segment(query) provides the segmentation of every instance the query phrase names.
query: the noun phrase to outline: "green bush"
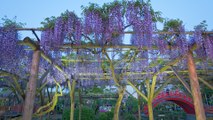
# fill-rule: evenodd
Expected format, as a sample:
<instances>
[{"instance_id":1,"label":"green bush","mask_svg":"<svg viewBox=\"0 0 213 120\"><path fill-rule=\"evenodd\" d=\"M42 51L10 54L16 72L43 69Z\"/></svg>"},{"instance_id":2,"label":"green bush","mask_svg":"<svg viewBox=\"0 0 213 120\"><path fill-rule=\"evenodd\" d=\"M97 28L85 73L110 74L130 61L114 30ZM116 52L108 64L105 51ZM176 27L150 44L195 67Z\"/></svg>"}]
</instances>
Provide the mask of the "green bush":
<instances>
[{"instance_id":1,"label":"green bush","mask_svg":"<svg viewBox=\"0 0 213 120\"><path fill-rule=\"evenodd\" d=\"M81 118L81 120L95 120L95 115L94 111L90 108L86 107L82 107ZM65 109L62 115L62 119L65 120L70 120L70 109ZM79 116L79 109L77 109L79 108L75 109L74 114L74 120L78 120Z\"/></svg>"},{"instance_id":2,"label":"green bush","mask_svg":"<svg viewBox=\"0 0 213 120\"><path fill-rule=\"evenodd\" d=\"M109 119L106 113L100 113L96 118L96 120L109 120Z\"/></svg>"},{"instance_id":3,"label":"green bush","mask_svg":"<svg viewBox=\"0 0 213 120\"><path fill-rule=\"evenodd\" d=\"M96 116L96 120L112 120L113 118L113 112L111 111L109 112L101 113L100 112L98 116Z\"/></svg>"},{"instance_id":4,"label":"green bush","mask_svg":"<svg viewBox=\"0 0 213 120\"><path fill-rule=\"evenodd\" d=\"M111 110L111 111L106 113L109 119L112 120L113 119L114 111L115 110Z\"/></svg>"},{"instance_id":5,"label":"green bush","mask_svg":"<svg viewBox=\"0 0 213 120\"><path fill-rule=\"evenodd\" d=\"M70 120L70 109L66 109L63 111L62 118L64 120Z\"/></svg>"},{"instance_id":6,"label":"green bush","mask_svg":"<svg viewBox=\"0 0 213 120\"><path fill-rule=\"evenodd\" d=\"M133 114L137 112L138 110L138 100L136 98L129 96L127 99L125 108L125 112L124 114L126 114L126 113L129 114L129 113Z\"/></svg>"},{"instance_id":7,"label":"green bush","mask_svg":"<svg viewBox=\"0 0 213 120\"><path fill-rule=\"evenodd\" d=\"M130 114L125 114L124 116L124 120L136 120L136 117L134 115Z\"/></svg>"}]
</instances>

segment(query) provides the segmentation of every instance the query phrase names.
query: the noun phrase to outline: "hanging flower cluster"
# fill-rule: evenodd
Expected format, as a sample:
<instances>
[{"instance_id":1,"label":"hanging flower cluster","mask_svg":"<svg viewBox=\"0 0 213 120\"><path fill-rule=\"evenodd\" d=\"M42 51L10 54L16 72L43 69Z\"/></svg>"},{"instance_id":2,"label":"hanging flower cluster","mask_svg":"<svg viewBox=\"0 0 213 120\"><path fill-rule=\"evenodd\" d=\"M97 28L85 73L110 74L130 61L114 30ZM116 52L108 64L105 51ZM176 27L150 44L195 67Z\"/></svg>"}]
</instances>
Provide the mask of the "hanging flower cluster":
<instances>
[{"instance_id":1,"label":"hanging flower cluster","mask_svg":"<svg viewBox=\"0 0 213 120\"><path fill-rule=\"evenodd\" d=\"M139 3L141 2L135 1L127 2L125 6L120 2L115 1L114 3L107 5L103 6L102 8L95 4L92 4L88 7L84 9L84 21L83 25L78 17L72 12L67 12L59 17L55 18L51 18L46 20L45 29L42 34L42 38L41 45L47 48L47 50L54 49L59 49L62 44L66 42L67 39L73 43L77 45L81 43L82 33L84 36L84 40L88 40L94 44L105 45L111 44L114 45L119 45L123 43L124 30L129 27L132 27L134 34L132 37L132 44L137 46L140 48L147 47L151 50L153 42L152 39L153 24L152 20L151 9L148 5Z\"/></svg>"},{"instance_id":2,"label":"hanging flower cluster","mask_svg":"<svg viewBox=\"0 0 213 120\"><path fill-rule=\"evenodd\" d=\"M95 44L104 45L109 44L118 45L122 43L124 28L124 21L123 12L124 8L122 4L116 1L114 3L110 4L104 4L102 8L95 4L92 4L88 7L84 9L84 26L85 24L84 30L84 34L85 34L93 39L94 39Z\"/></svg>"},{"instance_id":3,"label":"hanging flower cluster","mask_svg":"<svg viewBox=\"0 0 213 120\"><path fill-rule=\"evenodd\" d=\"M40 43L43 48L44 51L47 51L52 50L50 49L54 47L53 41L55 40L54 37L54 31L51 29L47 29L43 31L42 30L41 37L41 42Z\"/></svg>"},{"instance_id":4,"label":"hanging flower cluster","mask_svg":"<svg viewBox=\"0 0 213 120\"><path fill-rule=\"evenodd\" d=\"M83 88L81 87L86 88L88 88L86 89L91 88L97 86L103 86L107 85L111 86L114 85L114 81L112 80L94 80L90 79L92 80L82 80L77 82L77 87L80 88L78 87Z\"/></svg>"},{"instance_id":5,"label":"hanging flower cluster","mask_svg":"<svg viewBox=\"0 0 213 120\"><path fill-rule=\"evenodd\" d=\"M152 36L153 26L152 17L149 6L145 5L142 5L136 2L136 3L129 2L129 3L127 8L126 17L128 24L132 25L133 30L134 34L132 36L131 40L132 44L138 46L140 48L146 47L150 49L152 48Z\"/></svg>"},{"instance_id":6,"label":"hanging flower cluster","mask_svg":"<svg viewBox=\"0 0 213 120\"><path fill-rule=\"evenodd\" d=\"M158 47L160 54L165 54L168 50L168 44L167 40L166 40L161 36L157 36L153 37L153 38L155 42L155 45Z\"/></svg>"},{"instance_id":7,"label":"hanging flower cluster","mask_svg":"<svg viewBox=\"0 0 213 120\"><path fill-rule=\"evenodd\" d=\"M213 36L207 36L205 40L205 45L204 43L205 47L206 53L210 60L211 59L213 62Z\"/></svg>"},{"instance_id":8,"label":"hanging flower cluster","mask_svg":"<svg viewBox=\"0 0 213 120\"><path fill-rule=\"evenodd\" d=\"M21 76L19 77L26 77L26 73L29 72L29 66L31 58L30 53L32 52L24 50L25 47L21 45L18 45L18 33L15 25L7 25L9 26L0 27L0 64L0 68L1 70L5 70L13 74L17 74Z\"/></svg>"},{"instance_id":9,"label":"hanging flower cluster","mask_svg":"<svg viewBox=\"0 0 213 120\"><path fill-rule=\"evenodd\" d=\"M162 66L155 65L151 66L151 64L155 64L159 57L177 58L178 56L186 54L191 46L189 45L197 44L196 54L201 58L209 58L213 60L213 37L208 35L202 35L203 32L201 28L196 27L194 34L190 36L186 35L185 29L182 23L166 29L174 33L167 35L153 35L154 28L153 17L150 6L146 4L143 4L137 1L129 1L124 5L118 2L112 4L106 5L102 8L95 5L92 5L88 8L84 10L83 19L78 18L74 13L68 11L58 17L47 18L44 23L44 28L41 34L41 39L40 44L42 49L50 55L54 63L59 65L68 67L68 69L64 68L64 70L71 80L73 75L76 77L82 76L81 73L91 74L85 77L85 78L93 80L98 79L105 73L113 75L109 69L110 68L104 68L102 62L101 54L97 54L97 51L103 52L99 48L95 49L92 48L87 51L79 51L78 53L74 53L76 57L73 59L83 60L74 64L62 63L61 60L61 56L65 55L69 56L71 54L60 50L63 44L70 43L73 45L79 45L90 42L92 44L104 46L105 45L122 45L125 28L127 28L133 31L133 35L131 37L131 45L138 47L138 53L136 58L140 60L133 61L127 71L139 73L143 72L147 74L145 76L130 74L130 78L135 79L136 76L145 79L151 79L153 73L157 72ZM23 52L24 48L17 45L18 34L15 27L11 26L9 27L0 27L0 52L1 60L0 62L1 68L13 70L15 66L3 67L6 65L13 64L17 66L21 63L21 67L30 65L26 58L20 58L23 56L29 56L28 53ZM49 75L49 79L53 80L53 76L58 79L62 78L62 74L53 68L53 72ZM83 82L78 85L89 86L104 84L104 82L97 81L99 82ZM124 61L119 64L115 66L121 68L125 66ZM119 69L115 69L115 74L121 74L123 71ZM113 59L115 53L120 52L119 50L112 53L112 61L116 61L118 59ZM164 74L161 74L158 79L163 79ZM45 63L42 67L48 69ZM188 36L192 40L187 40ZM97 62L87 62L93 60ZM63 78L62 83L66 80ZM109 66L107 62L105 66ZM25 71L29 71L26 67ZM22 74L22 70L18 72ZM95 75L99 77L94 77ZM110 84L114 82L109 82Z\"/></svg>"},{"instance_id":10,"label":"hanging flower cluster","mask_svg":"<svg viewBox=\"0 0 213 120\"><path fill-rule=\"evenodd\" d=\"M204 32L200 26L196 26L195 29L193 36L193 38L192 38L194 43L196 43L197 47L197 49L195 51L198 57L203 59L204 58L208 58L212 60L213 60L212 57L213 59L213 40L211 36L209 35L202 35L203 31Z\"/></svg>"},{"instance_id":11,"label":"hanging flower cluster","mask_svg":"<svg viewBox=\"0 0 213 120\"><path fill-rule=\"evenodd\" d=\"M178 36L175 41L176 43L176 45L181 56L182 55L183 55L187 53L188 51L188 44L185 32L185 30L184 26L181 25L179 28L179 32Z\"/></svg>"},{"instance_id":12,"label":"hanging flower cluster","mask_svg":"<svg viewBox=\"0 0 213 120\"><path fill-rule=\"evenodd\" d=\"M94 36L95 42L99 43L101 40L101 36L103 32L103 27L102 18L99 12L94 10L90 10L92 11L88 11L85 13L84 28L84 33L87 35L93 34Z\"/></svg>"},{"instance_id":13,"label":"hanging flower cluster","mask_svg":"<svg viewBox=\"0 0 213 120\"><path fill-rule=\"evenodd\" d=\"M18 39L18 35L15 27L13 26L10 26L6 27L0 27L0 51L1 61L9 61L9 62L14 60L15 58Z\"/></svg>"},{"instance_id":14,"label":"hanging flower cluster","mask_svg":"<svg viewBox=\"0 0 213 120\"><path fill-rule=\"evenodd\" d=\"M109 14L108 18L109 23L107 27L108 27L108 32L111 37L111 38L108 39L112 41L110 42L115 45L118 45L122 43L123 36L124 30L124 24L123 9L122 5L118 4L115 5L109 9Z\"/></svg>"},{"instance_id":15,"label":"hanging flower cluster","mask_svg":"<svg viewBox=\"0 0 213 120\"><path fill-rule=\"evenodd\" d=\"M47 23L43 22L44 26L44 30L42 31L41 38L41 45L45 51L54 50L59 50L62 45L67 42L71 42L77 45L81 44L82 28L82 23L80 19L72 12L67 11L59 17L55 18L54 17L46 19Z\"/></svg>"},{"instance_id":16,"label":"hanging flower cluster","mask_svg":"<svg viewBox=\"0 0 213 120\"><path fill-rule=\"evenodd\" d=\"M64 34L66 31L65 26L66 28L66 26L65 22L64 22L62 17L58 17L55 22L54 31L54 36L55 40L53 41L53 45L57 45L53 47L57 47L56 48L61 46L62 44L63 46L65 35Z\"/></svg>"}]
</instances>

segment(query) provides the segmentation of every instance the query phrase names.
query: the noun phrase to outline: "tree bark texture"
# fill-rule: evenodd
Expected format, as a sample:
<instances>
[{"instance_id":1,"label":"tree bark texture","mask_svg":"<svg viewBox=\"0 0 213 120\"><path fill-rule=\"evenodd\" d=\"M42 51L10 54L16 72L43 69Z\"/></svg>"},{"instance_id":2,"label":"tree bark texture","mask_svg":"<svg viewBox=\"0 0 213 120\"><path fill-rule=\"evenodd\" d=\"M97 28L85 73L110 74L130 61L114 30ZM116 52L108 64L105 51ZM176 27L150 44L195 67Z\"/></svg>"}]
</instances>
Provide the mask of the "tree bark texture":
<instances>
[{"instance_id":1,"label":"tree bark texture","mask_svg":"<svg viewBox=\"0 0 213 120\"><path fill-rule=\"evenodd\" d=\"M188 67L190 82L191 89L194 105L196 115L196 119L199 120L206 120L205 112L204 109L201 95L200 88L197 75L196 70L195 64L193 59L193 55L192 51L188 51L190 52L187 54Z\"/></svg>"},{"instance_id":2,"label":"tree bark texture","mask_svg":"<svg viewBox=\"0 0 213 120\"><path fill-rule=\"evenodd\" d=\"M119 112L121 103L125 92L125 89L127 88L123 87L121 88L119 88L119 96L117 101L116 104L114 112L114 115L113 120L119 120Z\"/></svg>"},{"instance_id":3,"label":"tree bark texture","mask_svg":"<svg viewBox=\"0 0 213 120\"><path fill-rule=\"evenodd\" d=\"M34 107L34 102L36 91L36 87L38 75L38 71L40 58L40 52L39 50L35 50L33 54L32 63L30 72L30 76L29 81L27 85L25 102L24 103L23 120L31 120L32 118L33 111Z\"/></svg>"}]
</instances>

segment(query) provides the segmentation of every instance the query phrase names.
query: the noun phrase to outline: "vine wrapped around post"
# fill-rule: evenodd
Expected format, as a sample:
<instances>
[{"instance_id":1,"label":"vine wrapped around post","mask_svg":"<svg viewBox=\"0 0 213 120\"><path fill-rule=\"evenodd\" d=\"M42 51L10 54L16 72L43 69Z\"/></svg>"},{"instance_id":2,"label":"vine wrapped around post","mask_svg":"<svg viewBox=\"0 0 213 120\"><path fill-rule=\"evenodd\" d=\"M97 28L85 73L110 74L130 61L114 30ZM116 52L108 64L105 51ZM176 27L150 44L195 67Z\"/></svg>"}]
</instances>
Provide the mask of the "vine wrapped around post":
<instances>
[{"instance_id":1,"label":"vine wrapped around post","mask_svg":"<svg viewBox=\"0 0 213 120\"><path fill-rule=\"evenodd\" d=\"M39 108L34 114L34 116L41 116L50 112L53 110L54 110L55 107L58 101L58 97L62 96L63 95L61 86L60 85L55 79L54 81L56 85L56 91L51 102L50 102L46 105ZM58 90L59 88L59 92L58 94Z\"/></svg>"},{"instance_id":2,"label":"vine wrapped around post","mask_svg":"<svg viewBox=\"0 0 213 120\"><path fill-rule=\"evenodd\" d=\"M113 120L119 120L119 112L121 103L124 96L125 91L126 87L120 87L119 90L118 94L119 96L116 103L114 113Z\"/></svg>"},{"instance_id":3,"label":"vine wrapped around post","mask_svg":"<svg viewBox=\"0 0 213 120\"><path fill-rule=\"evenodd\" d=\"M71 101L70 101L71 103L70 110L71 108L70 113L70 120L74 120L74 114L75 104L74 99L75 101L75 95L74 94L75 92L76 80L74 80L73 79L72 84L71 86L70 81L66 81L68 82L68 86L69 88Z\"/></svg>"}]
</instances>

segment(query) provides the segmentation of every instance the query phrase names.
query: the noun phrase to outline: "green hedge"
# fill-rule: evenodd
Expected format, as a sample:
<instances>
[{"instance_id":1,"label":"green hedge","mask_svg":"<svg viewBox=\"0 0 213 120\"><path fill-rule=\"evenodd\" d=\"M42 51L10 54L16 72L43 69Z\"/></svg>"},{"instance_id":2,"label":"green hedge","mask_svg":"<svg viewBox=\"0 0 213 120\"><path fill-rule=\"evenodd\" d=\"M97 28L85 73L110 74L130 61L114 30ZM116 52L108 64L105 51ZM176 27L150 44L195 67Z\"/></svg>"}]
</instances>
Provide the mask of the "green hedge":
<instances>
[{"instance_id":1,"label":"green hedge","mask_svg":"<svg viewBox=\"0 0 213 120\"><path fill-rule=\"evenodd\" d=\"M82 109L81 120L95 120L95 114L93 110L91 108L87 107L82 107ZM65 109L62 115L62 119L65 120L70 120L70 109ZM77 109L79 108L75 109L74 114L74 120L78 120L79 116L79 109Z\"/></svg>"}]
</instances>

